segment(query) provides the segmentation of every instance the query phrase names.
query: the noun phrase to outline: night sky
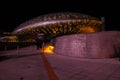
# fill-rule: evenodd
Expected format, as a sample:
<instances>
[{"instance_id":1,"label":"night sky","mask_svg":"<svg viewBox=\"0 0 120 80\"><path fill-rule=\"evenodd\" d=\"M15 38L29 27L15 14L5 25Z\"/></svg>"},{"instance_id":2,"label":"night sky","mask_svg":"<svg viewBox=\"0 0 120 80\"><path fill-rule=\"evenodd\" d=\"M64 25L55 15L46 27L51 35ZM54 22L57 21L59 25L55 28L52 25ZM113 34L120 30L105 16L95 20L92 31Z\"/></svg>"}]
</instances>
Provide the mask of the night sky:
<instances>
[{"instance_id":1,"label":"night sky","mask_svg":"<svg viewBox=\"0 0 120 80\"><path fill-rule=\"evenodd\" d=\"M106 25L105 29L108 30L119 30L120 32L120 17L119 6L118 2L113 2L95 1L87 0L89 1L81 0L53 0L55 1L51 0L41 0L38 2L33 1L23 2L18 1L12 2L9 1L0 3L0 31L4 31L11 32L18 26L22 23L28 20L36 17L42 15L50 13L63 12L75 12L89 15L100 18L101 17L105 17L105 25Z\"/></svg>"}]
</instances>

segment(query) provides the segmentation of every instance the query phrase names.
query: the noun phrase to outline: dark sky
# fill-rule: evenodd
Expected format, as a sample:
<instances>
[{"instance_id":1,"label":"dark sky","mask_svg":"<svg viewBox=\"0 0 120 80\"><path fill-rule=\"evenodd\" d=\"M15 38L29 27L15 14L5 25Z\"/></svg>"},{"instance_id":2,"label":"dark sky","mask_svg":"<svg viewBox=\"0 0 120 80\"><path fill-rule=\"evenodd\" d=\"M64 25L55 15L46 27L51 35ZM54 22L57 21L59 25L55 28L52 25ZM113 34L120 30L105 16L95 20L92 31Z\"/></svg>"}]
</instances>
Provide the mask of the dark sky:
<instances>
[{"instance_id":1,"label":"dark sky","mask_svg":"<svg viewBox=\"0 0 120 80\"><path fill-rule=\"evenodd\" d=\"M96 0L98 1L87 0L89 1L81 0L53 0L42 0L44 1L40 0L39 2L31 1L25 2L17 1L13 2L8 1L6 3L5 1L0 3L0 30L5 31L11 32L18 26L22 23L28 20L38 16L50 13L61 12L76 12L85 14L100 18L101 17L105 17L106 28L104 29L109 30L118 30L120 31L120 14L119 9L120 5L118 1L116 2L109 1L109 2L100 1Z\"/></svg>"}]
</instances>

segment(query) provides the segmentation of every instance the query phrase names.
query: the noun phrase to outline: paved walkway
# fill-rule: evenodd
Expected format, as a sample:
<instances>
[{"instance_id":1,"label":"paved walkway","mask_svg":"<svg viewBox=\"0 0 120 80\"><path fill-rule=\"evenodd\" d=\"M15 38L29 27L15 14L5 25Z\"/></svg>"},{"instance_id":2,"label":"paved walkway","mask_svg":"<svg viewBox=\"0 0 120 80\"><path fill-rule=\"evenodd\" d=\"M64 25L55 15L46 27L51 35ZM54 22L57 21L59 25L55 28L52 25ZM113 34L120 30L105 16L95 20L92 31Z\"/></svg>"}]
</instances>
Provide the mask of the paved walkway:
<instances>
[{"instance_id":1,"label":"paved walkway","mask_svg":"<svg viewBox=\"0 0 120 80\"><path fill-rule=\"evenodd\" d=\"M74 58L60 55L56 55L57 54L53 55L46 55L47 58L50 63L51 63L52 67L54 70L56 74L59 78L61 80L120 80L120 63L117 58L115 59L86 59Z\"/></svg>"},{"instance_id":2,"label":"paved walkway","mask_svg":"<svg viewBox=\"0 0 120 80\"><path fill-rule=\"evenodd\" d=\"M40 55L38 55L34 56L36 55L33 56L23 57L10 59L3 61L0 62L0 80L49 80L49 78L46 71L43 63L40 57Z\"/></svg>"},{"instance_id":3,"label":"paved walkway","mask_svg":"<svg viewBox=\"0 0 120 80\"><path fill-rule=\"evenodd\" d=\"M117 58L103 59L88 59L76 58L59 55L56 54L50 55L47 54L45 55L51 66L51 67L55 73L59 80L120 80L120 63ZM12 59L8 59L1 61L0 62L0 80L50 80L48 74L41 57L40 56L39 52L37 51L35 47L28 47L30 48L25 48L20 50L19 56L22 55L24 56L19 57L13 57ZM15 54L15 51L9 51L4 54L8 55L16 55L18 56L17 51ZM4 53L2 51L2 56ZM26 55L28 56L25 56Z\"/></svg>"},{"instance_id":4,"label":"paved walkway","mask_svg":"<svg viewBox=\"0 0 120 80\"><path fill-rule=\"evenodd\" d=\"M50 80L59 80L59 79L56 74L55 75L54 69L52 69L51 65L47 59L46 58L45 54L41 53L42 60L46 69Z\"/></svg>"}]
</instances>

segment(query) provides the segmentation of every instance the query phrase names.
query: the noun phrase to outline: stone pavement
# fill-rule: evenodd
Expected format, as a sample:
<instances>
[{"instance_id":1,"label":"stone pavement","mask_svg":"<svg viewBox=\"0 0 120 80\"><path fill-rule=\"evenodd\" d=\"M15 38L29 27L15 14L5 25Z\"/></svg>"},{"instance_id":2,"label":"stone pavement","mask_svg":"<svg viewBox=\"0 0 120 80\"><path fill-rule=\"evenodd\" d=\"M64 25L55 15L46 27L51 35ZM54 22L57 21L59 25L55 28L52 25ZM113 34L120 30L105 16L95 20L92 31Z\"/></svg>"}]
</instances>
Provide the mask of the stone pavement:
<instances>
[{"instance_id":1,"label":"stone pavement","mask_svg":"<svg viewBox=\"0 0 120 80\"><path fill-rule=\"evenodd\" d=\"M3 61L0 62L0 80L49 80L49 78L46 71L43 63L40 57L40 55L32 55L34 56L30 56L17 58L10 59Z\"/></svg>"},{"instance_id":2,"label":"stone pavement","mask_svg":"<svg viewBox=\"0 0 120 80\"><path fill-rule=\"evenodd\" d=\"M120 63L117 58L113 59L88 59L76 58L70 57L59 55L53 54L55 55L46 55L46 56L48 60L51 64L52 68L53 68L56 74L59 78L61 80L120 80Z\"/></svg>"},{"instance_id":3,"label":"stone pavement","mask_svg":"<svg viewBox=\"0 0 120 80\"><path fill-rule=\"evenodd\" d=\"M51 55L47 54L45 54L46 57L49 62L50 63L53 70L59 79L60 80L120 80L120 63L118 60L118 58L100 59L88 59L76 58L64 56L56 54ZM21 49L19 53L20 54L24 56L18 57L14 57L10 59L5 59L7 60L0 61L0 80L50 80L47 72L44 65L41 57L39 53L33 45L33 47L25 48ZM18 55L16 51L9 51L4 54L9 55ZM2 52L2 56L4 53L5 52ZM33 55L34 54L36 55ZM25 56L26 55L28 56Z\"/></svg>"}]
</instances>

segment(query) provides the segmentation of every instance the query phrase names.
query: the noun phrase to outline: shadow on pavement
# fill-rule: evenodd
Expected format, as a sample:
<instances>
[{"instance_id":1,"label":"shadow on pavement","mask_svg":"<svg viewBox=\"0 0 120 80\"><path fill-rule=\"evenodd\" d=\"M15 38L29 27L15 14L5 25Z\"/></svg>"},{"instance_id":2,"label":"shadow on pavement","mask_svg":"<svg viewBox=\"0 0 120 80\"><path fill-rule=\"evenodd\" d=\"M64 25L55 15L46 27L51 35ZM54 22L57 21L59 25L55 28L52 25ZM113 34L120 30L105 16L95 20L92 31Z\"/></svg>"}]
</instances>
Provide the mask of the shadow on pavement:
<instances>
[{"instance_id":1,"label":"shadow on pavement","mask_svg":"<svg viewBox=\"0 0 120 80\"><path fill-rule=\"evenodd\" d=\"M0 56L0 61L2 61L15 58L27 57L30 56L39 55L41 54L36 53L38 54L34 54L24 55L14 55L4 56Z\"/></svg>"},{"instance_id":2,"label":"shadow on pavement","mask_svg":"<svg viewBox=\"0 0 120 80\"><path fill-rule=\"evenodd\" d=\"M0 56L0 61L7 60L5 59L10 59L12 57L8 56Z\"/></svg>"}]
</instances>

